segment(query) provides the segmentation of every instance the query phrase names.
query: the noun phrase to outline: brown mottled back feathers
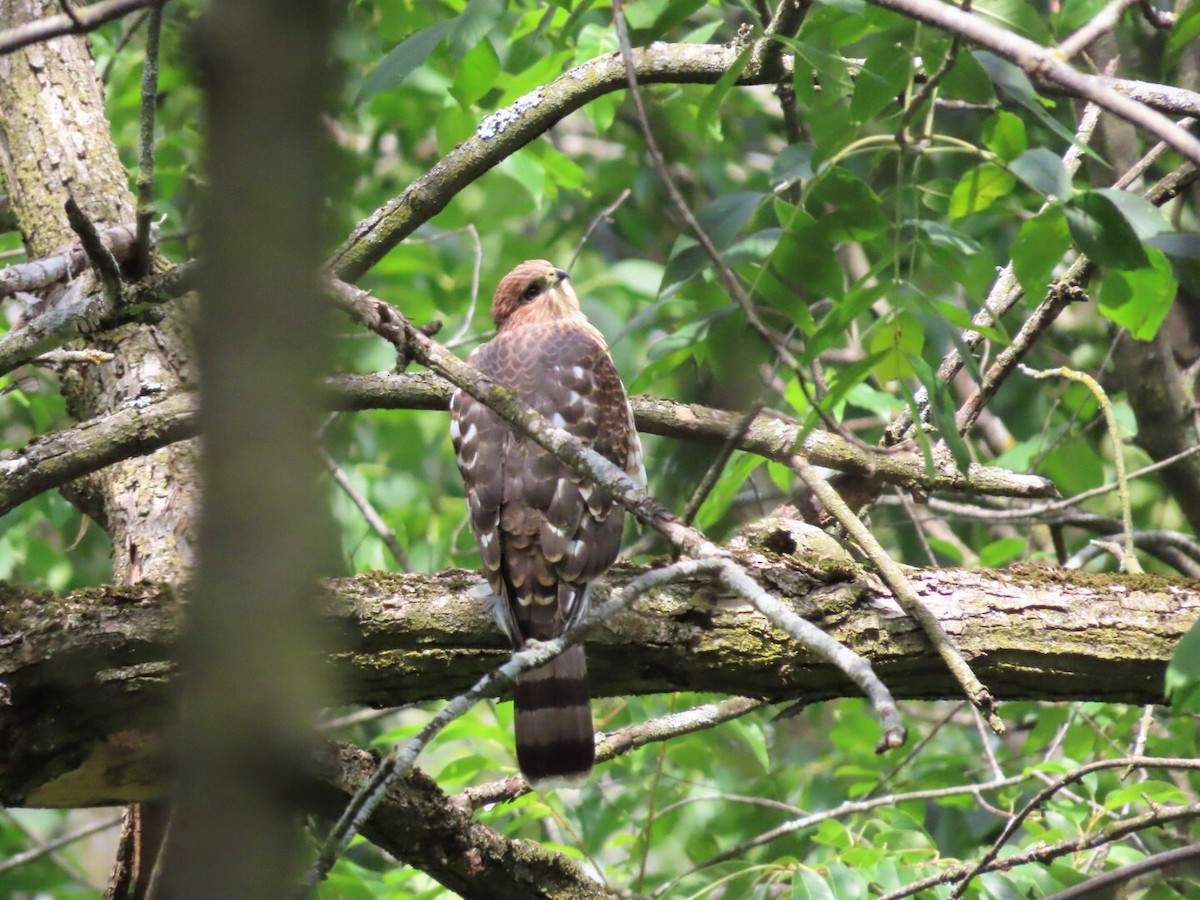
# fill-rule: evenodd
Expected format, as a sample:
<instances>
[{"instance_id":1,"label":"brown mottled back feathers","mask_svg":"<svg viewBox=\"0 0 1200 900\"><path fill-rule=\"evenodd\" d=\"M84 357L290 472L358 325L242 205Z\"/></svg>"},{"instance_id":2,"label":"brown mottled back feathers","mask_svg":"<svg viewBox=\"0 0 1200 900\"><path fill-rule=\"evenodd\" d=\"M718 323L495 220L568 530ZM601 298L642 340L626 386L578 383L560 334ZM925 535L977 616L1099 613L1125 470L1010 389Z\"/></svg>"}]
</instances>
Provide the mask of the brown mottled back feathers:
<instances>
[{"instance_id":1,"label":"brown mottled back feathers","mask_svg":"<svg viewBox=\"0 0 1200 900\"><path fill-rule=\"evenodd\" d=\"M551 454L515 433L498 416L460 391L451 400L453 440L466 487L469 511L490 585L501 598L500 621L518 649L528 639L551 640L586 611L586 584L612 566L619 549L624 511L600 490L585 484ZM492 308L500 333L471 354L469 362L560 427L643 481L640 447L625 392L602 337L584 318L564 273L542 260L523 264L502 281ZM516 692L517 750L522 770L531 783L583 778L590 769L594 752L583 647L573 647L553 662L519 679Z\"/></svg>"}]
</instances>

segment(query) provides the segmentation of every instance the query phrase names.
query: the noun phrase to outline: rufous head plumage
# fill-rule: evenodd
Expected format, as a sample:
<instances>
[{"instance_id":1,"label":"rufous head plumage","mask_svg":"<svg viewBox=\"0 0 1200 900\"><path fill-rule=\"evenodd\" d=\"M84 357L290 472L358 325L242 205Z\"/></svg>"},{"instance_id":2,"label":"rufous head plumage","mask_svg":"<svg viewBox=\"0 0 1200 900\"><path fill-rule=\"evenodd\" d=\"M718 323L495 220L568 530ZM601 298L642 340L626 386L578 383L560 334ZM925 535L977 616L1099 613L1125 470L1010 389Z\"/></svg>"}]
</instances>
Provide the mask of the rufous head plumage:
<instances>
[{"instance_id":1,"label":"rufous head plumage","mask_svg":"<svg viewBox=\"0 0 1200 900\"><path fill-rule=\"evenodd\" d=\"M500 281L492 301L491 316L500 332L523 325L563 318L583 318L577 298L568 280L568 273L545 260L528 260L517 266Z\"/></svg>"}]
</instances>

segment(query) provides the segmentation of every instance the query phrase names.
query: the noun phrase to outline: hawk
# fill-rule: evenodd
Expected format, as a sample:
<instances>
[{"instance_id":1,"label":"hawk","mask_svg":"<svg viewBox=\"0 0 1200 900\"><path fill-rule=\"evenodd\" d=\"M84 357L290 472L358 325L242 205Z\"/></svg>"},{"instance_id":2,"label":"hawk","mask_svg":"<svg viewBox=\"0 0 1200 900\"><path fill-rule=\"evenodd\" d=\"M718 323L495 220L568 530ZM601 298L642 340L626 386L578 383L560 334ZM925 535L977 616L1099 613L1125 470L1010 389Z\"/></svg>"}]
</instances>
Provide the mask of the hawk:
<instances>
[{"instance_id":1,"label":"hawk","mask_svg":"<svg viewBox=\"0 0 1200 900\"><path fill-rule=\"evenodd\" d=\"M529 640L553 640L587 613L590 583L604 573L618 557L624 511L605 492L586 483L551 454L521 435L485 406L458 389L451 398L451 437L465 486L471 524L480 547L485 573L497 600L496 617L517 650ZM585 318L566 272L543 260L530 260L519 265L500 281L490 308L498 335L473 351L467 360L489 378L645 484L641 447L626 394L601 333ZM594 762L594 739L583 645L573 646L546 665L517 678L515 689L515 742L519 766L529 784L541 787L575 783L587 777Z\"/></svg>"}]
</instances>

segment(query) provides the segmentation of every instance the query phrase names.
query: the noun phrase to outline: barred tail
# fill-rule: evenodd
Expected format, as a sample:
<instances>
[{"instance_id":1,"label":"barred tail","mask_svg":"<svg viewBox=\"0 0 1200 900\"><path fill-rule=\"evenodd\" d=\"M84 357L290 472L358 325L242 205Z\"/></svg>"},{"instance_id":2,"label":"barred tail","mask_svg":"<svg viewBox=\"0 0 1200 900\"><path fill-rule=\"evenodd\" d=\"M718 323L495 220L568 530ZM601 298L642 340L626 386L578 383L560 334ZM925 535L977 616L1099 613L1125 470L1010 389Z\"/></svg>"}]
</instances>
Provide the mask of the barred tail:
<instances>
[{"instance_id":1,"label":"barred tail","mask_svg":"<svg viewBox=\"0 0 1200 900\"><path fill-rule=\"evenodd\" d=\"M586 674L586 660L583 646L576 644L544 666L518 677L515 686L515 742L520 770L531 786L541 789L578 784L588 776L594 763L594 733Z\"/></svg>"}]
</instances>

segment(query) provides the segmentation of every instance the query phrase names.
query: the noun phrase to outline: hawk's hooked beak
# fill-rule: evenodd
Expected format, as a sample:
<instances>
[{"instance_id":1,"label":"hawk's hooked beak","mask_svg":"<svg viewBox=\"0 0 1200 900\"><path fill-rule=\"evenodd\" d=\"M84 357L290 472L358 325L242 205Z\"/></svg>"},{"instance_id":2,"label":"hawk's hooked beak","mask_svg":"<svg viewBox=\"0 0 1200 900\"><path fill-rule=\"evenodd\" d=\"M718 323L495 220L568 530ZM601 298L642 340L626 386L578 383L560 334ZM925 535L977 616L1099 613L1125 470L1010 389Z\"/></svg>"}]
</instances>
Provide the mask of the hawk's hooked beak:
<instances>
[{"instance_id":1,"label":"hawk's hooked beak","mask_svg":"<svg viewBox=\"0 0 1200 900\"><path fill-rule=\"evenodd\" d=\"M551 271L551 275L559 282L563 282L569 280L569 274L564 270L560 268L553 268Z\"/></svg>"}]
</instances>

